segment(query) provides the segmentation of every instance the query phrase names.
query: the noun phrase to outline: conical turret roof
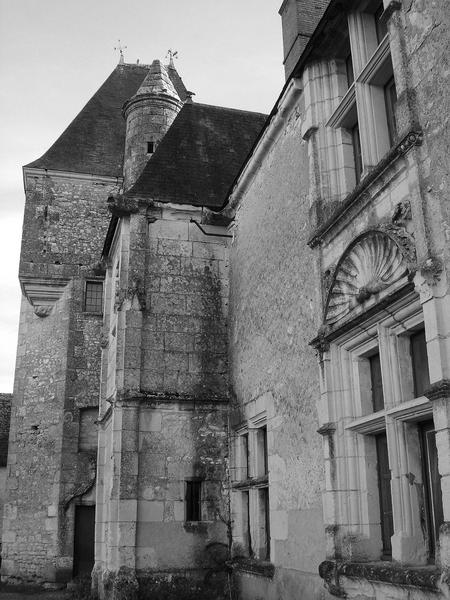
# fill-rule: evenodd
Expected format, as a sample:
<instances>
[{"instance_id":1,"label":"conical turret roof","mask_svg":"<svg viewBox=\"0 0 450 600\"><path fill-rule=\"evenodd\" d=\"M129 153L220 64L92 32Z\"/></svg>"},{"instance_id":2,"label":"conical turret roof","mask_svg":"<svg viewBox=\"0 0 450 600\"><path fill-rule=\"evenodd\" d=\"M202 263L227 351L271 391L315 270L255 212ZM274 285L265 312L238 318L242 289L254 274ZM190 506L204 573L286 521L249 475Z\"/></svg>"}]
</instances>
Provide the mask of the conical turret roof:
<instances>
[{"instance_id":1,"label":"conical turret roof","mask_svg":"<svg viewBox=\"0 0 450 600\"><path fill-rule=\"evenodd\" d=\"M142 95L153 94L170 96L179 101L180 99L166 69L160 60L154 60L147 75L136 93L134 98L137 98Z\"/></svg>"}]
</instances>

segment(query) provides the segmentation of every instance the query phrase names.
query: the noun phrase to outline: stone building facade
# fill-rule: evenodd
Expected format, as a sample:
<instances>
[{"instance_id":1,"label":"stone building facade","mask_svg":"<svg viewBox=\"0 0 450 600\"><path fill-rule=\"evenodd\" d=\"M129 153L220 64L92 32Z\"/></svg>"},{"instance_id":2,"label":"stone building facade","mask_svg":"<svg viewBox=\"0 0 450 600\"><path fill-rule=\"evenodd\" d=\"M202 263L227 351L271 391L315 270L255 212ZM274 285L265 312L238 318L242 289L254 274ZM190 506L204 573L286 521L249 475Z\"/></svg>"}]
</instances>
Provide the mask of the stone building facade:
<instances>
[{"instance_id":1,"label":"stone building facade","mask_svg":"<svg viewBox=\"0 0 450 600\"><path fill-rule=\"evenodd\" d=\"M441 33L449 13L444 3L358 2L329 2L313 34L293 61L287 52L287 82L223 209L235 224L231 253L230 380L236 398L232 421L236 470L232 491L237 541L249 549L261 533L261 500L253 489L269 489L270 560L275 568L273 578L239 576L243 598L295 597L292 588L302 597L321 597L316 565L330 595L358 598L448 598L448 439L448 356L447 211L448 169L444 168L449 130L443 90L448 90L448 69L438 66L443 54L448 59L448 35ZM258 456L258 435L267 437L268 468L263 480L245 457ZM284 30L284 46L293 52L300 42L291 18ZM284 2L284 17L301 9L301 2ZM319 360L319 379L311 376L314 350ZM326 560L315 559L314 552L326 554ZM323 494L323 519L319 508ZM318 444L315 428L323 439Z\"/></svg>"},{"instance_id":2,"label":"stone building facade","mask_svg":"<svg viewBox=\"0 0 450 600\"><path fill-rule=\"evenodd\" d=\"M20 275L23 293L4 516L2 575L9 579L32 579L57 584L92 569L93 587L101 598L172 597L275 599L348 597L360 600L450 598L449 408L448 185L448 11L444 0L284 1L281 8L286 83L268 119L264 115L194 103L173 66L120 64L47 154L24 168L26 201Z\"/></svg>"}]
</instances>

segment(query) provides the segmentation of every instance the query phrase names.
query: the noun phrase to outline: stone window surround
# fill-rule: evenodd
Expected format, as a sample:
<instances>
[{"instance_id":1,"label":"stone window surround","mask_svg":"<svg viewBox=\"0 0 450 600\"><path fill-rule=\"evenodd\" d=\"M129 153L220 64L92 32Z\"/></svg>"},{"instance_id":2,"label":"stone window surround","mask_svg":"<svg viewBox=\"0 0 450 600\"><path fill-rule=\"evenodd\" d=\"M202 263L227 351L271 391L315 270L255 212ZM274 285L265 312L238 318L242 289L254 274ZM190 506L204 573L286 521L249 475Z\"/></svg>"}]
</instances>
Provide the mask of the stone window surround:
<instances>
[{"instance_id":1,"label":"stone window surround","mask_svg":"<svg viewBox=\"0 0 450 600\"><path fill-rule=\"evenodd\" d=\"M328 388L324 394L329 419L338 422L332 448L325 443L326 472L325 515L329 525L338 525L346 530L347 560L378 560L381 554L381 538L374 434L386 430L387 434L392 479L391 484L394 519L394 535L392 539L392 559L411 564L427 564L427 546L421 531L420 512L420 497L422 474L417 423L432 418L432 405L426 397L413 398L412 369L409 362L409 340L408 333L418 329L423 322L423 315L417 294L410 294L382 315L378 314L368 323L356 327L333 342L326 358L322 385L327 380ZM376 413L370 411L367 387L364 380L364 358L378 343L382 363L385 409Z\"/></svg>"},{"instance_id":2,"label":"stone window surround","mask_svg":"<svg viewBox=\"0 0 450 600\"><path fill-rule=\"evenodd\" d=\"M263 547L262 535L264 535L261 520L263 511L260 505L261 501L259 490L266 489L269 494L269 476L268 472L261 475L265 469L261 462L264 458L258 448L260 442L258 434L267 426L266 410L252 417L243 425L235 430L234 449L234 481L232 485L234 495L236 512L234 540L248 553L249 541L244 530L248 526L251 539L252 558L265 563L270 560L271 553L270 544L270 533L267 537L268 546L267 551L268 557L259 556L259 549ZM248 512L249 524L245 523L243 518L244 504L244 493L248 493ZM267 512L265 516L266 524L269 518L269 507L264 507ZM244 436L248 436L246 446L243 441Z\"/></svg>"},{"instance_id":3,"label":"stone window surround","mask_svg":"<svg viewBox=\"0 0 450 600\"><path fill-rule=\"evenodd\" d=\"M362 158L362 179L376 165L388 151L391 146L385 101L384 86L393 75L390 58L389 35L387 34L378 45L374 16L369 13L355 12L348 15L348 27L355 79L336 108L328 119L326 126L335 129L343 128L349 131L358 123ZM353 151L349 152L344 151L342 155L344 162L343 169L354 171ZM350 132L348 136L342 135L342 144L350 145ZM349 187L347 191L357 182L347 179ZM342 71L341 78L345 76Z\"/></svg>"}]
</instances>

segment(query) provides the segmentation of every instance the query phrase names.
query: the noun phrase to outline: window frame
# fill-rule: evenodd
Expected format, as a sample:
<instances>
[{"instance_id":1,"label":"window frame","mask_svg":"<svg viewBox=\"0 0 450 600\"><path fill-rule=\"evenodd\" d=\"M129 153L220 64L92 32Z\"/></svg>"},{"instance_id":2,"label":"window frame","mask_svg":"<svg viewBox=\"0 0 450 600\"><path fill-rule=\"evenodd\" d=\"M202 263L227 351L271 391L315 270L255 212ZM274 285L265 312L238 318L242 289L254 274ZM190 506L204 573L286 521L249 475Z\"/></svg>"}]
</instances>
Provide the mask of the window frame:
<instances>
[{"instance_id":1,"label":"window frame","mask_svg":"<svg viewBox=\"0 0 450 600\"><path fill-rule=\"evenodd\" d=\"M262 561L270 561L271 553L270 528L269 458L268 447L268 431L265 416L259 415L256 419L250 420L242 427L235 432L234 449L235 467L232 488L236 502L237 528L236 537L239 541L245 555L250 558ZM245 453L246 443L247 439L247 453Z\"/></svg>"},{"instance_id":2,"label":"window frame","mask_svg":"<svg viewBox=\"0 0 450 600\"><path fill-rule=\"evenodd\" d=\"M185 480L185 496L184 500L185 516L185 522L190 523L198 523L202 521L202 502L203 484L203 480L199 478L190 478ZM196 505L193 504L193 498L194 494L196 497L195 501ZM198 518L189 518L197 515ZM188 492L191 487L192 489L191 493ZM195 490L196 494L193 493Z\"/></svg>"},{"instance_id":3,"label":"window frame","mask_svg":"<svg viewBox=\"0 0 450 600\"><path fill-rule=\"evenodd\" d=\"M352 140L353 159L352 164L344 158L343 168L352 168L354 172L354 185L358 183L386 154L392 146L397 136L396 129L395 104L387 104L385 86L392 81L395 90L395 82L390 53L389 37L387 33L379 41L376 31L376 13L350 13L348 22L351 51L349 56L341 60L344 64L342 71L342 86L346 92L327 120L326 126L337 129L342 128L346 129ZM358 127L359 147L355 142L355 127ZM353 69L353 82L350 81L349 68L350 61ZM367 52L367 58L361 56Z\"/></svg>"},{"instance_id":4,"label":"window frame","mask_svg":"<svg viewBox=\"0 0 450 600\"><path fill-rule=\"evenodd\" d=\"M103 315L104 311L104 281L96 279L86 279L85 281L83 299L83 312L90 314ZM89 286L97 286L101 289L100 302L96 304L99 306L99 310L93 309L92 310L90 304L88 307L88 301L89 291L88 293Z\"/></svg>"},{"instance_id":5,"label":"window frame","mask_svg":"<svg viewBox=\"0 0 450 600\"><path fill-rule=\"evenodd\" d=\"M380 485L378 479L378 460L376 456L376 436L385 431L387 438L389 461L392 470L391 487L394 533L392 537L392 560L422 564L429 561L431 554L421 535L413 536L413 531L421 532L419 511L411 508L416 505L415 485L422 486L424 481L419 474L423 469L423 459L418 452L421 423L433 418L432 404L425 396L413 397L412 361L409 352L410 337L423 328L424 316L416 294L411 293L390 307L388 312L374 315L365 323L347 331L332 342L329 350L330 388L327 392L329 404L335 407L342 407L336 417L345 413L343 446L335 451L341 464L345 460L355 482L349 487L357 491L345 491L345 481L327 480L327 490L333 497L333 503L342 494L341 503L353 502L356 512L346 523L337 521L339 527L348 528L355 541L351 560L357 560L358 552L372 560L390 559L382 537ZM363 364L378 346L380 353L385 409L375 412L371 410L367 390L367 365ZM405 477L405 471L415 474L413 483ZM413 541L409 547L405 542L405 531ZM333 514L339 514L340 509L335 506ZM352 494L356 494L354 500L348 499ZM350 392L333 391L333 388Z\"/></svg>"}]
</instances>

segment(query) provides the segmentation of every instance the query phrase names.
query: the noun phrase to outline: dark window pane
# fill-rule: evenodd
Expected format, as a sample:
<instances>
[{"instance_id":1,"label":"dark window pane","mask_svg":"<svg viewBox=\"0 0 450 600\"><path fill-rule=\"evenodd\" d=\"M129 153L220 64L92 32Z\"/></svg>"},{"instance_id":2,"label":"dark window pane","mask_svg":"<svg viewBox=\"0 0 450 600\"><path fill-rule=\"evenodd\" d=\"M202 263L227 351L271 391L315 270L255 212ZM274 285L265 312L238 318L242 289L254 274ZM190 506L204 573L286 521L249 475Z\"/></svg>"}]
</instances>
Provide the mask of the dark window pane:
<instances>
[{"instance_id":1,"label":"dark window pane","mask_svg":"<svg viewBox=\"0 0 450 600\"><path fill-rule=\"evenodd\" d=\"M101 314L103 306L103 282L90 282L86 282L85 295L85 302L84 311L89 312Z\"/></svg>"},{"instance_id":2,"label":"dark window pane","mask_svg":"<svg viewBox=\"0 0 450 600\"><path fill-rule=\"evenodd\" d=\"M186 508L186 521L201 521L201 481L186 481L186 496L185 500Z\"/></svg>"},{"instance_id":3,"label":"dark window pane","mask_svg":"<svg viewBox=\"0 0 450 600\"><path fill-rule=\"evenodd\" d=\"M384 400L382 380L381 367L380 357L379 353L377 353L368 358L370 364L371 386L372 400L373 408L374 412L384 409Z\"/></svg>"},{"instance_id":4,"label":"dark window pane","mask_svg":"<svg viewBox=\"0 0 450 600\"><path fill-rule=\"evenodd\" d=\"M248 439L248 433L241 435L241 450L242 454L241 459L242 475L242 479L246 479L250 476L249 471L249 462Z\"/></svg>"},{"instance_id":5,"label":"dark window pane","mask_svg":"<svg viewBox=\"0 0 450 600\"><path fill-rule=\"evenodd\" d=\"M354 81L354 73L353 68L352 57L350 53L346 59L346 68L347 82L349 88L353 83Z\"/></svg>"},{"instance_id":6,"label":"dark window pane","mask_svg":"<svg viewBox=\"0 0 450 600\"><path fill-rule=\"evenodd\" d=\"M362 173L362 157L360 140L359 131L359 127L357 123L351 130L352 138L353 152L354 156L355 174L357 184L360 181Z\"/></svg>"},{"instance_id":7,"label":"dark window pane","mask_svg":"<svg viewBox=\"0 0 450 600\"><path fill-rule=\"evenodd\" d=\"M380 43L387 33L387 23L381 20L381 16L384 11L383 3L382 2L374 13L376 32L378 45Z\"/></svg>"},{"instance_id":8,"label":"dark window pane","mask_svg":"<svg viewBox=\"0 0 450 600\"><path fill-rule=\"evenodd\" d=\"M148 143L147 141L147 152L148 154L152 154L154 151L154 143L153 141L149 141Z\"/></svg>"},{"instance_id":9,"label":"dark window pane","mask_svg":"<svg viewBox=\"0 0 450 600\"><path fill-rule=\"evenodd\" d=\"M246 552L248 552L248 556L252 556L252 547L250 527L249 497L249 491L242 491L242 516L243 530L244 544Z\"/></svg>"},{"instance_id":10,"label":"dark window pane","mask_svg":"<svg viewBox=\"0 0 450 600\"><path fill-rule=\"evenodd\" d=\"M391 475L389 467L387 441L386 432L376 436L377 466L378 476L380 511L380 517L383 555L386 559L392 555L391 539L393 532L392 498L391 497Z\"/></svg>"},{"instance_id":11,"label":"dark window pane","mask_svg":"<svg viewBox=\"0 0 450 600\"><path fill-rule=\"evenodd\" d=\"M425 390L429 387L430 383L428 365L428 360L426 346L425 331L421 330L411 335L410 340L412 367L414 383L414 397L418 397L423 396Z\"/></svg>"},{"instance_id":12,"label":"dark window pane","mask_svg":"<svg viewBox=\"0 0 450 600\"><path fill-rule=\"evenodd\" d=\"M390 142L391 146L394 143L396 135L396 124L395 109L397 102L397 97L395 85L394 78L392 77L385 86L384 91L386 110L387 122Z\"/></svg>"},{"instance_id":13,"label":"dark window pane","mask_svg":"<svg viewBox=\"0 0 450 600\"><path fill-rule=\"evenodd\" d=\"M256 475L259 477L267 474L268 470L267 442L267 427L262 427L257 430L256 434L257 436L256 440L257 446L257 471Z\"/></svg>"},{"instance_id":14,"label":"dark window pane","mask_svg":"<svg viewBox=\"0 0 450 600\"><path fill-rule=\"evenodd\" d=\"M267 560L270 558L269 513L269 497L268 488L263 488L258 490L259 512L259 527L260 531L259 535L260 541L260 547L258 550L258 559Z\"/></svg>"},{"instance_id":15,"label":"dark window pane","mask_svg":"<svg viewBox=\"0 0 450 600\"><path fill-rule=\"evenodd\" d=\"M423 474L425 490L425 511L426 525L428 533L428 546L430 561L434 560L436 548L439 538L439 529L444 520L443 515L441 481L441 477L438 470L438 461L434 426L433 421L427 421L421 425L422 451L422 458Z\"/></svg>"}]
</instances>

